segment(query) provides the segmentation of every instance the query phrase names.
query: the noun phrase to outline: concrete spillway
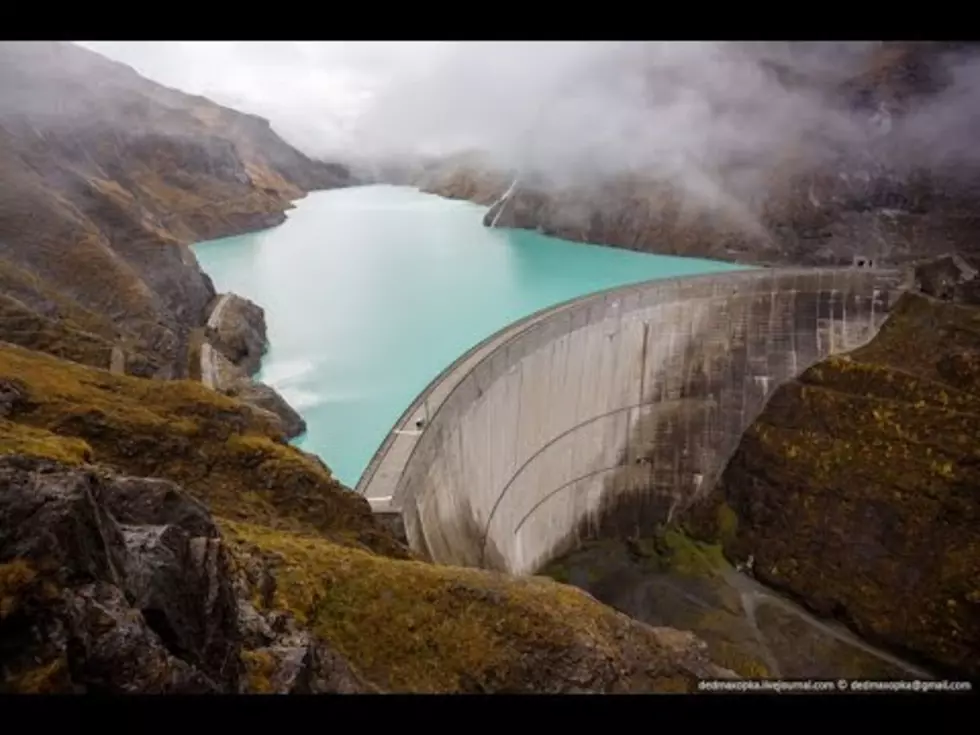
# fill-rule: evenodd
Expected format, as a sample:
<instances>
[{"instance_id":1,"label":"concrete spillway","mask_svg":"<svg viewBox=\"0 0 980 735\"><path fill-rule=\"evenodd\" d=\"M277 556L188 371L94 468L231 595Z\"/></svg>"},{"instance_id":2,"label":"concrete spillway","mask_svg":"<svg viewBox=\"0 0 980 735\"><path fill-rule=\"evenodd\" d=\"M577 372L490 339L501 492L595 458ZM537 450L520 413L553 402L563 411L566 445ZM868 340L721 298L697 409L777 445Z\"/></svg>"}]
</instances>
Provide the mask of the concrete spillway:
<instances>
[{"instance_id":1,"label":"concrete spillway","mask_svg":"<svg viewBox=\"0 0 980 735\"><path fill-rule=\"evenodd\" d=\"M365 471L357 488L379 512L401 513L411 547L437 562L495 568L515 574L531 573L600 528L614 506L618 529L635 533L674 516L711 490L747 429L777 387L827 356L852 350L872 340L906 285L902 272L858 269L776 269L654 281L608 291L563 304L520 321L486 340L448 367L407 410Z\"/></svg>"}]
</instances>

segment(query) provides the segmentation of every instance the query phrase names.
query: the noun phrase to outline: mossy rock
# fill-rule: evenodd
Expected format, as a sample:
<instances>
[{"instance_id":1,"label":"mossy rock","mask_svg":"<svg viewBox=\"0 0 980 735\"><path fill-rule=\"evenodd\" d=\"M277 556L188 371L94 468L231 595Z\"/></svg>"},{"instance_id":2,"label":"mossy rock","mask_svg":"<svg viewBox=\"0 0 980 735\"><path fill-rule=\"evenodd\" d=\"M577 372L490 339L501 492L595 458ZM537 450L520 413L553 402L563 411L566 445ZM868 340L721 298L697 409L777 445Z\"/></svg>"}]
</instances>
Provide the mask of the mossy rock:
<instances>
[{"instance_id":1,"label":"mossy rock","mask_svg":"<svg viewBox=\"0 0 980 735\"><path fill-rule=\"evenodd\" d=\"M314 533L323 533L334 540L401 556L409 554L376 522L366 502L337 482L319 460L285 443L276 424L238 401L218 394L192 381L159 381L116 375L11 346L0 348L0 381L15 387L19 397L11 403L6 419L0 419L0 449L73 463L88 462L103 464L132 475L162 477L176 482L208 505L215 514L238 520Z\"/></svg>"},{"instance_id":2,"label":"mossy rock","mask_svg":"<svg viewBox=\"0 0 980 735\"><path fill-rule=\"evenodd\" d=\"M678 664L657 631L639 626L576 589L538 577L516 579L492 572L389 559L337 545L319 537L304 536L241 523L225 523L225 534L242 566L268 564L275 579L274 592L254 590L253 601L261 607L288 611L344 656L361 673L387 691L402 692L612 691L657 686L652 680L671 679L673 688L693 691L697 678ZM260 675L263 662L254 661L251 667Z\"/></svg>"}]
</instances>

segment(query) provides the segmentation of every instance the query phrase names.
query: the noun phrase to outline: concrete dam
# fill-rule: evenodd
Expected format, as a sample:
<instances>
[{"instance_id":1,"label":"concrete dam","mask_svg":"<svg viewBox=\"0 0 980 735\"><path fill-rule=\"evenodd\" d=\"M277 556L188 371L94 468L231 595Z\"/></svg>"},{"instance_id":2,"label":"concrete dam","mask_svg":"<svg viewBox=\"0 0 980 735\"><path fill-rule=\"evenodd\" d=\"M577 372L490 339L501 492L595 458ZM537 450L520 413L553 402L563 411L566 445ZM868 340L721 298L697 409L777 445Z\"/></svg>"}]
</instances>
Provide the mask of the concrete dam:
<instances>
[{"instance_id":1,"label":"concrete dam","mask_svg":"<svg viewBox=\"0 0 980 735\"><path fill-rule=\"evenodd\" d=\"M902 271L842 267L838 269L763 269L654 281L613 289L564 303L514 323L470 350L439 375L405 412L369 464L356 488L378 513L400 514L411 548L438 563L492 568L515 574L533 573L589 536L639 532L676 517L714 487L748 426L755 420L776 388L826 357L858 348L873 339L908 283Z\"/></svg>"}]
</instances>

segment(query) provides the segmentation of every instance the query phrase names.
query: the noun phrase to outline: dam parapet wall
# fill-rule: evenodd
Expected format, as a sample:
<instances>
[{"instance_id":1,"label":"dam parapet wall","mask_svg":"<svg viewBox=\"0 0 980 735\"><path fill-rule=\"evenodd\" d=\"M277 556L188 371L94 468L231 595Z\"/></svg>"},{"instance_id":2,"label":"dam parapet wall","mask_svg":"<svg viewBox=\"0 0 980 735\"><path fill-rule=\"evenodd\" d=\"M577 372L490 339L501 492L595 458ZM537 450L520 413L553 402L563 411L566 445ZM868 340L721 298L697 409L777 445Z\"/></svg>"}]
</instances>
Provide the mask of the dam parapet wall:
<instances>
[{"instance_id":1,"label":"dam parapet wall","mask_svg":"<svg viewBox=\"0 0 980 735\"><path fill-rule=\"evenodd\" d=\"M387 510L400 510L410 546L437 562L494 568L516 574L531 573L592 535L610 531L606 517L615 506L615 533L638 533L675 517L712 490L743 435L777 387L828 356L853 350L873 339L908 282L904 272L853 268L752 270L647 282L588 296L517 322L462 356L419 397L425 408L425 424L394 453L390 444L383 446L358 490L376 501L383 483Z\"/></svg>"}]
</instances>

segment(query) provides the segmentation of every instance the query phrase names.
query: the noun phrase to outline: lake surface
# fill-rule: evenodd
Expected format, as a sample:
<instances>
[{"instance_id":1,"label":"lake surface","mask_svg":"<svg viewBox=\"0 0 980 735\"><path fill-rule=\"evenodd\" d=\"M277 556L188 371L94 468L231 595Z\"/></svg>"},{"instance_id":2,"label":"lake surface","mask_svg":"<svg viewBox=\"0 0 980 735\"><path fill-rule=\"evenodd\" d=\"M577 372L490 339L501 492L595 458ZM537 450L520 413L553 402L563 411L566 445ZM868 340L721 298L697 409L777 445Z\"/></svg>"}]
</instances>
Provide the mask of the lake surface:
<instances>
[{"instance_id":1,"label":"lake surface","mask_svg":"<svg viewBox=\"0 0 980 735\"><path fill-rule=\"evenodd\" d=\"M488 208L426 194L407 187L369 186L312 193L300 201L282 225L261 232L197 244L194 252L219 291L233 291L265 308L270 344L259 378L276 388L305 418L309 432L294 443L322 458L342 482L352 487L401 413L441 370L476 343L515 320L553 304L603 289L651 279L741 269L736 265L704 260L651 255L560 240L533 232L484 228L481 220Z\"/></svg>"}]
</instances>

